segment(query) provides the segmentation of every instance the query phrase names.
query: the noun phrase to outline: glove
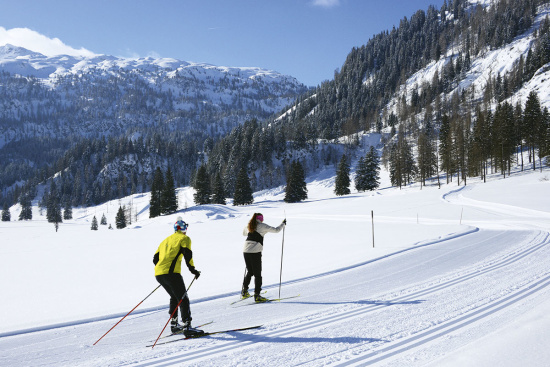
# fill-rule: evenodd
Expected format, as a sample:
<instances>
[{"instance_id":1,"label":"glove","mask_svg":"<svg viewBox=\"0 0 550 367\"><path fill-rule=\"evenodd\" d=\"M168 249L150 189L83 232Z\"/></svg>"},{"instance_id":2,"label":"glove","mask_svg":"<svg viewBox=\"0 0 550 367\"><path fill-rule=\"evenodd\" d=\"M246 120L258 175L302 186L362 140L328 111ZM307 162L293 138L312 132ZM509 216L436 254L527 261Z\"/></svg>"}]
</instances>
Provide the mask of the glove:
<instances>
[{"instance_id":1,"label":"glove","mask_svg":"<svg viewBox=\"0 0 550 367\"><path fill-rule=\"evenodd\" d=\"M286 217L283 221L283 224L286 225L287 223Z\"/></svg>"},{"instance_id":2,"label":"glove","mask_svg":"<svg viewBox=\"0 0 550 367\"><path fill-rule=\"evenodd\" d=\"M198 279L201 273L201 272L195 269L192 271L193 272L191 273L195 275L195 279Z\"/></svg>"}]
</instances>

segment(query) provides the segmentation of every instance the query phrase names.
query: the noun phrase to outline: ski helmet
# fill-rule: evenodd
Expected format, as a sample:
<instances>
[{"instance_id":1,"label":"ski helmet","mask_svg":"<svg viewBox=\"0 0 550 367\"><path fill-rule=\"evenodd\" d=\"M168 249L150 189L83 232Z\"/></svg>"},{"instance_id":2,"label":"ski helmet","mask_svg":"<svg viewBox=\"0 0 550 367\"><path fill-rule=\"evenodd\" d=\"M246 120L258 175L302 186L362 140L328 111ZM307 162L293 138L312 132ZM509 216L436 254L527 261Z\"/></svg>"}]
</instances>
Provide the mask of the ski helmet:
<instances>
[{"instance_id":1,"label":"ski helmet","mask_svg":"<svg viewBox=\"0 0 550 367\"><path fill-rule=\"evenodd\" d=\"M186 232L188 225L187 223L183 221L181 217L178 217L177 220L174 225L174 230L175 232L179 230L183 231L181 232Z\"/></svg>"}]
</instances>

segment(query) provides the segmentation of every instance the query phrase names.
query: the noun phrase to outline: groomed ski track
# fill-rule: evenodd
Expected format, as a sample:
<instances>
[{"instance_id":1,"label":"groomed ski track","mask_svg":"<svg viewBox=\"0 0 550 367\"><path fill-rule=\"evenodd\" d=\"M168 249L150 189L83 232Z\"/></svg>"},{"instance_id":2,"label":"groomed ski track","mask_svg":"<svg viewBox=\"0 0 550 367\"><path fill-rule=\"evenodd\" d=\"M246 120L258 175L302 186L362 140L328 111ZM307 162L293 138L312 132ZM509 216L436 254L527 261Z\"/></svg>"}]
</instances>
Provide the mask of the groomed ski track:
<instances>
[{"instance_id":1,"label":"groomed ski track","mask_svg":"<svg viewBox=\"0 0 550 367\"><path fill-rule=\"evenodd\" d=\"M132 316L95 347L91 344L114 323L113 319L0 338L0 347L8 357L0 357L0 365L21 366L61 365L96 366L262 366L267 364L277 366L365 366L416 366L431 362L451 350L455 350L505 325L512 315L518 315L530 308L550 292L550 235L543 227L549 221L547 213L473 200L464 196L471 187L465 187L442 195L441 199L451 205L468 206L492 215L494 219L472 224L462 233L422 243L415 247L374 260L337 270L285 283L280 297L302 294L299 298L247 307L234 308L228 305L234 297L221 296L192 304L194 319L199 323L205 320L216 320L204 330L212 331L263 324L261 329L217 335L158 346L153 350L144 347L159 331L166 319L166 312L153 312ZM268 296L277 297L278 285L267 286Z\"/></svg>"}]
</instances>

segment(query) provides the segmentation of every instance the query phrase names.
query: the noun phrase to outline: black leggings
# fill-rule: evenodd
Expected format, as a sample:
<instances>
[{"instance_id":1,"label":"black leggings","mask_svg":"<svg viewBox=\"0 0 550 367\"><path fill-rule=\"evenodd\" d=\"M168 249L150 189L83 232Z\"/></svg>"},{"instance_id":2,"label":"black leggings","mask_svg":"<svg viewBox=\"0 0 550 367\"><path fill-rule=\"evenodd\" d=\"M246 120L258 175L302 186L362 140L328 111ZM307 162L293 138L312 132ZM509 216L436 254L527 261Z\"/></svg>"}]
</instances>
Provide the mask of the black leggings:
<instances>
[{"instance_id":1,"label":"black leggings","mask_svg":"<svg viewBox=\"0 0 550 367\"><path fill-rule=\"evenodd\" d=\"M256 253L243 253L247 271L246 272L243 282L242 291L248 290L251 279L253 275L255 279L255 295L259 295L261 293L262 283L262 252Z\"/></svg>"},{"instance_id":2,"label":"black leggings","mask_svg":"<svg viewBox=\"0 0 550 367\"><path fill-rule=\"evenodd\" d=\"M173 273L171 274L159 275L155 278L167 292L170 296L170 306L169 310L170 316L175 311L173 318L177 318L178 314L176 308L181 299L180 308L183 322L191 321L191 317L190 304L185 285L181 274L177 273Z\"/></svg>"}]
</instances>

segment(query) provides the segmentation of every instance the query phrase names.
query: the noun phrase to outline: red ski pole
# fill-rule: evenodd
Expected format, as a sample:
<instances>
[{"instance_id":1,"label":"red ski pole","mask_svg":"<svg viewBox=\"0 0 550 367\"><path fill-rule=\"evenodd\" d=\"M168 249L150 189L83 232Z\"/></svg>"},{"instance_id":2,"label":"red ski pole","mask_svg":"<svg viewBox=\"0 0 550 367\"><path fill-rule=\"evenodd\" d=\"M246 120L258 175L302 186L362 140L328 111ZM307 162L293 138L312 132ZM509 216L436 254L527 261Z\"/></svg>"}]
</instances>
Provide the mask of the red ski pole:
<instances>
[{"instance_id":1,"label":"red ski pole","mask_svg":"<svg viewBox=\"0 0 550 367\"><path fill-rule=\"evenodd\" d=\"M161 332L157 338L155 342L152 346L153 349L160 337L164 331L168 324L171 320L173 316L178 309L181 303L187 294L188 291L191 287L196 278L196 276L195 276L187 289L175 308L167 322L163 328Z\"/></svg>"},{"instance_id":2,"label":"red ski pole","mask_svg":"<svg viewBox=\"0 0 550 367\"><path fill-rule=\"evenodd\" d=\"M129 312L110 329L100 338L92 345L95 345L105 336L112 330L121 322L142 303L154 292L161 286L159 284L154 290Z\"/></svg>"}]
</instances>

